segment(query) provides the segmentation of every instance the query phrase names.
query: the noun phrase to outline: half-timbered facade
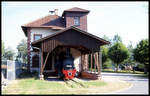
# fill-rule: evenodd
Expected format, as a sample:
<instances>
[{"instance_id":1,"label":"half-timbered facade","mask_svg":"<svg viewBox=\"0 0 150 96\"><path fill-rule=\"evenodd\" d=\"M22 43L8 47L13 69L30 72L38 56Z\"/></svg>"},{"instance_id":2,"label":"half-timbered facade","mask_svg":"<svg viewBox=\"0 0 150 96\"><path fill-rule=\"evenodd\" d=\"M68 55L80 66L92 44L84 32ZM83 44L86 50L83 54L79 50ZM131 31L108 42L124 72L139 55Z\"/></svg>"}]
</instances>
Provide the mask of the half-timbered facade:
<instances>
[{"instance_id":1,"label":"half-timbered facade","mask_svg":"<svg viewBox=\"0 0 150 96\"><path fill-rule=\"evenodd\" d=\"M107 44L109 44L109 42L103 39L91 34L87 32L87 15L90 11L76 7L63 11L62 17L57 15L58 14L50 15L46 16L42 18L27 24L21 26L27 38L28 46L28 70L33 71L35 71L34 70L39 72L41 77L56 75L55 70L56 72L55 64L57 59L61 52L65 52L67 48L71 48L71 53L74 58L74 64L76 69L80 75L81 77L93 79L98 79L99 76L101 71L101 59L100 46Z\"/></svg>"}]
</instances>

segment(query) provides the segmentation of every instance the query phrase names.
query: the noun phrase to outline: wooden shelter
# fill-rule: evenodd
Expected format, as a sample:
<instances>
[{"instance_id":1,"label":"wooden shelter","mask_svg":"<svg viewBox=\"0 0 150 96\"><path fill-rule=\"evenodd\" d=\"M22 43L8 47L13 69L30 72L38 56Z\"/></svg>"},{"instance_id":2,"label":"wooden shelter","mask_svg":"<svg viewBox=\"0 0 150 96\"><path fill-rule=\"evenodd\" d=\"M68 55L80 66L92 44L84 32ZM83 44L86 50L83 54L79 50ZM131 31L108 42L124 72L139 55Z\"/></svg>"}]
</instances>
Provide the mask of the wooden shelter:
<instances>
[{"instance_id":1,"label":"wooden shelter","mask_svg":"<svg viewBox=\"0 0 150 96\"><path fill-rule=\"evenodd\" d=\"M85 31L79 29L73 26L72 26L51 35L40 39L33 42L32 43L33 48L36 47L40 48L41 50L41 56L40 73L41 79L43 79L43 75L46 76L53 75L56 73L54 72L44 72L45 69L49 69L49 68L53 69L55 65L48 63L48 61L50 61L54 63L56 61L51 58L53 56L55 56L57 59L57 55L59 55L59 51L61 50L65 50L67 48L72 48L79 51L77 52L80 52L81 62L81 67L80 76L84 78L97 79L100 77L101 69L101 57L100 46L107 44L109 44L109 42L105 40L91 34ZM73 52L73 54L76 54L76 52Z\"/></svg>"}]
</instances>

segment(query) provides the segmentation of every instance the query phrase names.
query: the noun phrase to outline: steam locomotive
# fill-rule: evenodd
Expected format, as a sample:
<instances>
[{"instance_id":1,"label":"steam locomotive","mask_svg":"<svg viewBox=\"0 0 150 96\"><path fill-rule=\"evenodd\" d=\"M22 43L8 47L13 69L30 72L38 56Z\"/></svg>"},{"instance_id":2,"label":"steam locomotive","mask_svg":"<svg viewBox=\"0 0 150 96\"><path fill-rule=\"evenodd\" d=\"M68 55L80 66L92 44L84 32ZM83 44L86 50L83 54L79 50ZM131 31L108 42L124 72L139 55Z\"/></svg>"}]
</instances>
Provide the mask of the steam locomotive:
<instances>
[{"instance_id":1,"label":"steam locomotive","mask_svg":"<svg viewBox=\"0 0 150 96\"><path fill-rule=\"evenodd\" d=\"M72 79L77 75L76 72L77 72L74 66L74 59L72 55L70 53L70 47L69 49L68 47L66 52L62 52L59 54L59 58L56 62L55 66L56 72L60 78L67 79L67 80Z\"/></svg>"}]
</instances>

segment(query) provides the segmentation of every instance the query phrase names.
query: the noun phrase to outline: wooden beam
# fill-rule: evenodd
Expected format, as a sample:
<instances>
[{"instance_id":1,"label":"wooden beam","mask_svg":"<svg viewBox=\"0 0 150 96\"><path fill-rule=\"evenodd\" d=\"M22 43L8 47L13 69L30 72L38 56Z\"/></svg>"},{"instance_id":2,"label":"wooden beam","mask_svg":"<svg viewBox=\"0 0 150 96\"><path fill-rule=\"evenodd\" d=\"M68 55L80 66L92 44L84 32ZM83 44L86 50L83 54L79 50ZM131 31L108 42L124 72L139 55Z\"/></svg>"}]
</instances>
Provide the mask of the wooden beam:
<instances>
[{"instance_id":1,"label":"wooden beam","mask_svg":"<svg viewBox=\"0 0 150 96\"><path fill-rule=\"evenodd\" d=\"M83 71L85 71L85 55L82 55L82 62L83 60L82 67Z\"/></svg>"},{"instance_id":2,"label":"wooden beam","mask_svg":"<svg viewBox=\"0 0 150 96\"><path fill-rule=\"evenodd\" d=\"M43 61L43 51L41 51L41 64L40 68L41 66L40 71L40 75L42 75L42 71Z\"/></svg>"},{"instance_id":3,"label":"wooden beam","mask_svg":"<svg viewBox=\"0 0 150 96\"><path fill-rule=\"evenodd\" d=\"M92 72L93 60L93 53L91 53L91 72Z\"/></svg>"},{"instance_id":4,"label":"wooden beam","mask_svg":"<svg viewBox=\"0 0 150 96\"><path fill-rule=\"evenodd\" d=\"M88 55L86 53L84 56L84 71L87 71L88 69Z\"/></svg>"},{"instance_id":5,"label":"wooden beam","mask_svg":"<svg viewBox=\"0 0 150 96\"><path fill-rule=\"evenodd\" d=\"M100 63L98 51L96 55L97 59L97 62L98 74L100 74Z\"/></svg>"},{"instance_id":6,"label":"wooden beam","mask_svg":"<svg viewBox=\"0 0 150 96\"><path fill-rule=\"evenodd\" d=\"M88 72L89 68L89 55L88 53L86 59L87 57L87 64L86 69Z\"/></svg>"},{"instance_id":7,"label":"wooden beam","mask_svg":"<svg viewBox=\"0 0 150 96\"><path fill-rule=\"evenodd\" d=\"M81 51L81 72L83 72L83 55Z\"/></svg>"},{"instance_id":8,"label":"wooden beam","mask_svg":"<svg viewBox=\"0 0 150 96\"><path fill-rule=\"evenodd\" d=\"M55 57L53 53L52 55L52 70L55 70L55 66L54 63L55 65L54 59L55 61Z\"/></svg>"},{"instance_id":9,"label":"wooden beam","mask_svg":"<svg viewBox=\"0 0 150 96\"><path fill-rule=\"evenodd\" d=\"M48 57L50 53L49 51L48 53L45 60L44 64L42 68L42 73L44 69L47 62Z\"/></svg>"},{"instance_id":10,"label":"wooden beam","mask_svg":"<svg viewBox=\"0 0 150 96\"><path fill-rule=\"evenodd\" d=\"M95 59L94 65L95 73L96 71L96 64L97 66L96 62L97 64L96 57L96 53L94 53L94 61Z\"/></svg>"},{"instance_id":11,"label":"wooden beam","mask_svg":"<svg viewBox=\"0 0 150 96\"><path fill-rule=\"evenodd\" d=\"M97 55L98 63L98 74L100 74L101 70L101 65L100 64L101 58L100 57L100 53L98 51Z\"/></svg>"},{"instance_id":12,"label":"wooden beam","mask_svg":"<svg viewBox=\"0 0 150 96\"><path fill-rule=\"evenodd\" d=\"M99 62L100 70L99 74L101 74L102 68L102 51L100 51L99 54Z\"/></svg>"}]
</instances>

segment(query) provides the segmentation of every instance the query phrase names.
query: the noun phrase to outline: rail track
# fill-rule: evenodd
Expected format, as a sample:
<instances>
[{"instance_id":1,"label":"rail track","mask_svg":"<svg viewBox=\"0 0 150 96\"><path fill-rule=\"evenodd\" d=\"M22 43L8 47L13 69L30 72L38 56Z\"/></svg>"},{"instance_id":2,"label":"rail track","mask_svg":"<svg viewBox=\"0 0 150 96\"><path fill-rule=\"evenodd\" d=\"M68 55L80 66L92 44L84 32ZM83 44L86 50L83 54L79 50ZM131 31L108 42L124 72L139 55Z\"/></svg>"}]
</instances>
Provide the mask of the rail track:
<instances>
[{"instance_id":1,"label":"rail track","mask_svg":"<svg viewBox=\"0 0 150 96\"><path fill-rule=\"evenodd\" d=\"M81 83L77 81L72 79L68 80L64 79L65 83L70 87L73 88L73 83L69 82L71 81L78 85L80 85L80 86L85 88L85 86Z\"/></svg>"}]
</instances>

